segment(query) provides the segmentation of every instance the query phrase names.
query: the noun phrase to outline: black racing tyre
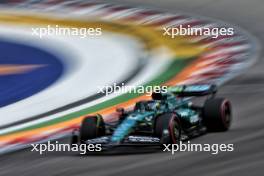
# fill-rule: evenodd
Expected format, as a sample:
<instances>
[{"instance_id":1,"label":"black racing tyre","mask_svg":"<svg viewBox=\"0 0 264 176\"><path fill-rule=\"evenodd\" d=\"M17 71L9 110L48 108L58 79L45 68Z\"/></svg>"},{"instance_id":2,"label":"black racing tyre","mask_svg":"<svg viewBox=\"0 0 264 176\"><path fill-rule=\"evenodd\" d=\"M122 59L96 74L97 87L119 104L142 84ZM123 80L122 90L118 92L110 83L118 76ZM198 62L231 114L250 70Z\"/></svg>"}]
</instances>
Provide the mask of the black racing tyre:
<instances>
[{"instance_id":1,"label":"black racing tyre","mask_svg":"<svg viewBox=\"0 0 264 176\"><path fill-rule=\"evenodd\" d=\"M155 135L161 139L161 144L172 144L177 143L180 141L181 137L181 128L179 119L176 114L172 113L167 113L162 115L161 115L156 118L155 127Z\"/></svg>"},{"instance_id":2,"label":"black racing tyre","mask_svg":"<svg viewBox=\"0 0 264 176\"><path fill-rule=\"evenodd\" d=\"M96 116L89 116L84 118L81 125L80 130L80 138L81 144L84 141L91 139L93 139L104 135L105 133L105 125L103 119L100 115Z\"/></svg>"},{"instance_id":3,"label":"black racing tyre","mask_svg":"<svg viewBox=\"0 0 264 176\"><path fill-rule=\"evenodd\" d=\"M232 119L232 112L231 105L230 101L224 98L213 98L206 100L206 101L204 105L203 112L203 117L204 123L208 130L209 131L215 132L220 131L226 131L229 129Z\"/></svg>"}]
</instances>

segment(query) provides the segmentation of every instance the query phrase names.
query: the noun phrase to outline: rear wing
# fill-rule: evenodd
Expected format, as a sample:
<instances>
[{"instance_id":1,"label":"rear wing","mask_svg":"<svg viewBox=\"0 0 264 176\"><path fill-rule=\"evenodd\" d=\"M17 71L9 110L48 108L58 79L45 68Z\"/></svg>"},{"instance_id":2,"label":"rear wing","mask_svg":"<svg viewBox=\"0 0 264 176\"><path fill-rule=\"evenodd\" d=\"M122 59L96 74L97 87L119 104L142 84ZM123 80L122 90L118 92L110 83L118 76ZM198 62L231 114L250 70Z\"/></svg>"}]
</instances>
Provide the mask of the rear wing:
<instances>
[{"instance_id":1,"label":"rear wing","mask_svg":"<svg viewBox=\"0 0 264 176\"><path fill-rule=\"evenodd\" d=\"M203 96L212 95L216 94L217 90L217 86L216 85L204 84L195 84L191 85L181 85L170 87L166 90L169 92L174 94L175 95L184 97L193 96Z\"/></svg>"}]
</instances>

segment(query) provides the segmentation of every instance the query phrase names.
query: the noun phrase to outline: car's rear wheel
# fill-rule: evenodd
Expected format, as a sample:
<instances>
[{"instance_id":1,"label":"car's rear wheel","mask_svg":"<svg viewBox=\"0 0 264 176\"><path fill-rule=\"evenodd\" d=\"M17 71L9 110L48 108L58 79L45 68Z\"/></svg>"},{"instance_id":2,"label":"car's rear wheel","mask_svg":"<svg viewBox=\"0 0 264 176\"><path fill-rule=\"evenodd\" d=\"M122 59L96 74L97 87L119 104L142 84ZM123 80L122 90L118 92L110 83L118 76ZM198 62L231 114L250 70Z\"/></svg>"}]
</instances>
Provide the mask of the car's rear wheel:
<instances>
[{"instance_id":1,"label":"car's rear wheel","mask_svg":"<svg viewBox=\"0 0 264 176\"><path fill-rule=\"evenodd\" d=\"M100 115L96 116L88 116L83 119L80 130L80 139L81 143L87 140L96 138L104 135L105 133L105 125L103 119Z\"/></svg>"},{"instance_id":2,"label":"car's rear wheel","mask_svg":"<svg viewBox=\"0 0 264 176\"><path fill-rule=\"evenodd\" d=\"M172 113L169 113L161 115L160 116L156 118L155 129L155 135L161 139L161 144L172 144L177 143L180 141L181 137L181 129L180 122L176 114Z\"/></svg>"},{"instance_id":3,"label":"car's rear wheel","mask_svg":"<svg viewBox=\"0 0 264 176\"><path fill-rule=\"evenodd\" d=\"M209 99L205 102L203 110L203 115L204 123L208 130L209 131L227 131L229 128L231 123L232 117L231 103L227 99L221 98L215 98L213 99Z\"/></svg>"}]
</instances>

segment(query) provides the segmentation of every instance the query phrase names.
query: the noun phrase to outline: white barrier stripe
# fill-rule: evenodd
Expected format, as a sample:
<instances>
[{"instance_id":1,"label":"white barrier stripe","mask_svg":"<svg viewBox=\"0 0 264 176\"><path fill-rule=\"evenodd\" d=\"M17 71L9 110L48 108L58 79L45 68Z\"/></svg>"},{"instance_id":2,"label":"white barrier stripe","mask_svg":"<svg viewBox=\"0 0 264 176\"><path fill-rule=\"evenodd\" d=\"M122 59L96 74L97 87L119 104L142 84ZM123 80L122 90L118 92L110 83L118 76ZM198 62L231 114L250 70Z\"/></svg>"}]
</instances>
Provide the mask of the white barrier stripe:
<instances>
[{"instance_id":1,"label":"white barrier stripe","mask_svg":"<svg viewBox=\"0 0 264 176\"><path fill-rule=\"evenodd\" d=\"M246 49L246 47L242 47L238 46L240 47L228 48L221 49L219 50L211 51L203 55L205 57L213 57L215 55L227 54L235 52L246 52L247 47Z\"/></svg>"},{"instance_id":2,"label":"white barrier stripe","mask_svg":"<svg viewBox=\"0 0 264 176\"><path fill-rule=\"evenodd\" d=\"M112 10L116 8L114 7L110 9L107 9L107 10L104 15L103 18L104 19L108 19L117 20L121 18L123 18L132 14L135 12L135 9L127 8L121 8L118 10Z\"/></svg>"},{"instance_id":3,"label":"white barrier stripe","mask_svg":"<svg viewBox=\"0 0 264 176\"><path fill-rule=\"evenodd\" d=\"M104 15L106 16L101 16L101 18L105 19L109 19L114 21L115 20L127 21L127 19L131 19L132 16L133 18L135 14L141 11L142 11L142 9L134 8L133 9L129 9L116 13L116 12L111 15L108 13ZM130 22L132 21L130 20L129 20Z\"/></svg>"},{"instance_id":4,"label":"white barrier stripe","mask_svg":"<svg viewBox=\"0 0 264 176\"><path fill-rule=\"evenodd\" d=\"M86 15L91 14L92 16L95 12L98 13L97 11L101 11L99 10L105 6L106 5L98 4L96 5L92 5L86 8L80 8L82 9L75 8L77 9L73 10L72 11L73 14Z\"/></svg>"},{"instance_id":5,"label":"white barrier stripe","mask_svg":"<svg viewBox=\"0 0 264 176\"><path fill-rule=\"evenodd\" d=\"M205 60L200 62L197 66L198 67L204 67L215 63L220 61L224 61L229 57L233 57L231 56L222 57L224 56L218 56L213 58L212 58L209 60ZM233 60L235 59L230 59Z\"/></svg>"},{"instance_id":6,"label":"white barrier stripe","mask_svg":"<svg viewBox=\"0 0 264 176\"><path fill-rule=\"evenodd\" d=\"M203 60L208 60L218 57L226 57L230 56L229 57L237 55L244 53L246 52L242 50L242 51L229 52L215 53L212 52L208 53L202 55L201 58Z\"/></svg>"},{"instance_id":7,"label":"white barrier stripe","mask_svg":"<svg viewBox=\"0 0 264 176\"><path fill-rule=\"evenodd\" d=\"M213 65L207 68L204 68L193 72L191 75L191 77L196 76L197 76L207 73L220 73L224 72L223 69L224 67L223 66ZM217 70L220 69L222 70Z\"/></svg>"},{"instance_id":8,"label":"white barrier stripe","mask_svg":"<svg viewBox=\"0 0 264 176\"><path fill-rule=\"evenodd\" d=\"M11 4L15 5L14 4L17 6L21 7L29 5L32 3L32 0L24 0L24 3L23 1L21 2L14 2Z\"/></svg>"}]
</instances>

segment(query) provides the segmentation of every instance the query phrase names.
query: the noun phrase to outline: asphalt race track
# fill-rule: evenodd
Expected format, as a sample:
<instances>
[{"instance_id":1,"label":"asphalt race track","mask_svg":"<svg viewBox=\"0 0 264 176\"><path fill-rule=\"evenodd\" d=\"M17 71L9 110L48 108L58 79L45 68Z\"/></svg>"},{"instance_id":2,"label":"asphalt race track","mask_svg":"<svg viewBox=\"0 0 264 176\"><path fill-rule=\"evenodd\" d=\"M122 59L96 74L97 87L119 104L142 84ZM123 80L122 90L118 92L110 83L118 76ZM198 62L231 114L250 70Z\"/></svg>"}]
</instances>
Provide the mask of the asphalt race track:
<instances>
[{"instance_id":1,"label":"asphalt race track","mask_svg":"<svg viewBox=\"0 0 264 176\"><path fill-rule=\"evenodd\" d=\"M229 98L233 104L234 114L233 124L231 130L227 133L220 133L208 134L191 141L194 143L234 143L235 152L223 152L216 155L203 152L179 152L174 155L162 152L156 152L144 153L140 152L128 155L126 152L117 154L81 157L75 154L69 153L51 153L41 156L37 153L31 152L27 150L17 152L1 156L0 163L0 175L13 175L18 174L22 176L36 175L40 176L49 175L58 175L62 176L71 175L77 176L81 175L106 176L117 175L140 175L163 176L167 175L188 176L193 175L214 176L235 175L244 176L258 176L263 175L264 169L264 117L263 113L264 101L264 52L261 51L259 59L257 63L243 74L231 81L220 89L219 96L223 96ZM262 46L264 43L264 25L263 21L264 11L264 1L260 0L220 0L216 1L212 0L155 0L142 2L142 0L121 0L116 2L126 3L139 6L141 5L157 8L174 12L181 11L210 17L218 19L240 26L256 36ZM68 138L62 141L68 141Z\"/></svg>"}]
</instances>

